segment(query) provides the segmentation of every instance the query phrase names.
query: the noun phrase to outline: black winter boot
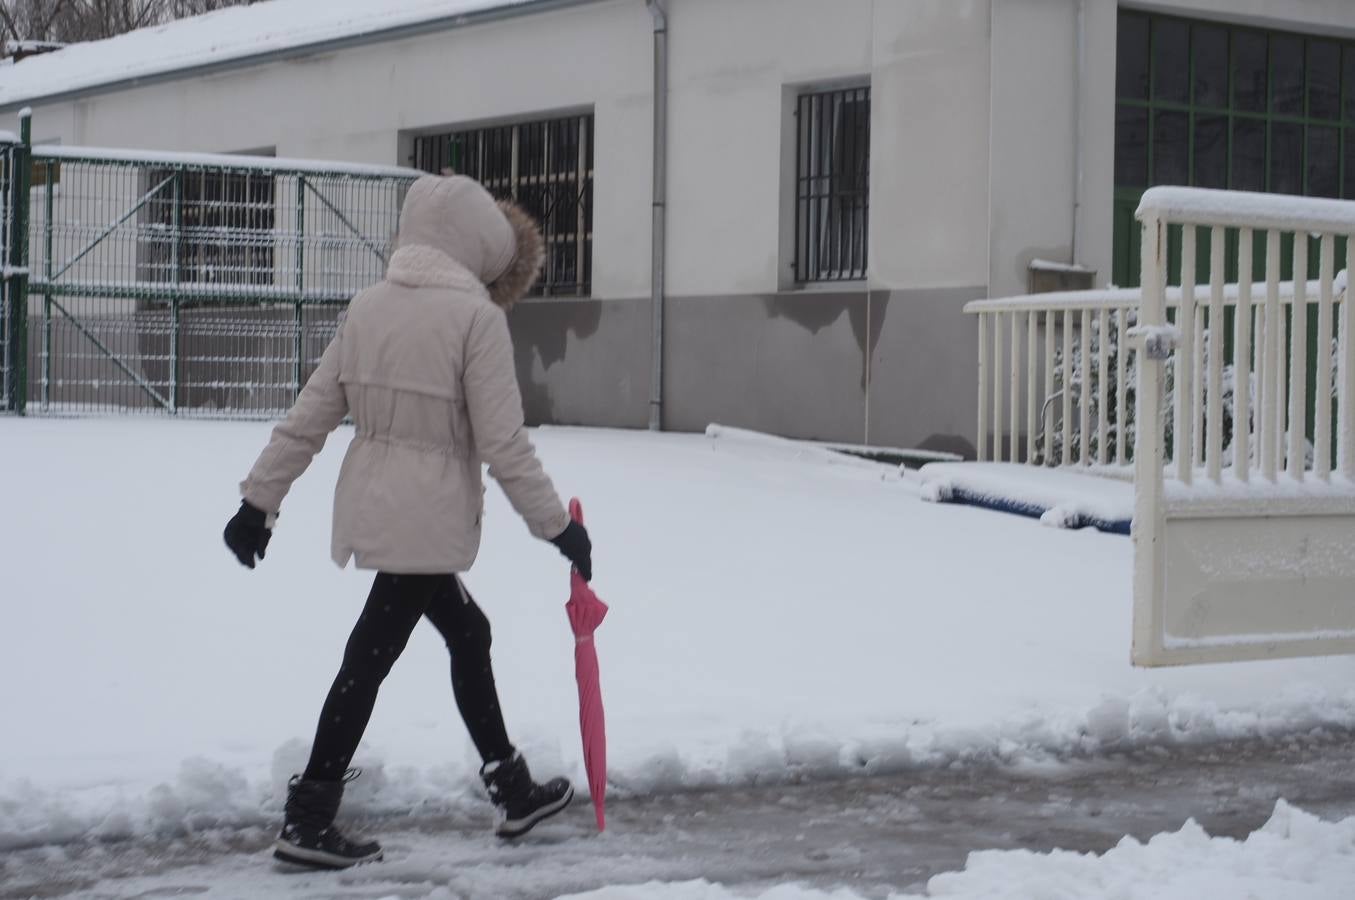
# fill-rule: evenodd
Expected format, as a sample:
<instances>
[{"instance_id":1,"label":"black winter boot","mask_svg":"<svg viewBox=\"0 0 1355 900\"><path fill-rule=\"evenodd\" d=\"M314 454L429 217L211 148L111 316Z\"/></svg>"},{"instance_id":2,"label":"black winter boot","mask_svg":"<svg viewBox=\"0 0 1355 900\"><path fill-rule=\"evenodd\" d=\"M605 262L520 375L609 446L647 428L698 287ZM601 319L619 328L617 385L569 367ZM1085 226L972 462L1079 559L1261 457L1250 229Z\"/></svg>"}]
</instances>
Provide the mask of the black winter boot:
<instances>
[{"instance_id":1,"label":"black winter boot","mask_svg":"<svg viewBox=\"0 0 1355 900\"><path fill-rule=\"evenodd\" d=\"M515 751L508 759L485 764L480 773L496 812L496 834L503 838L515 838L525 834L541 821L563 810L573 798L573 789L568 780L561 778L553 779L543 785L534 783L527 765L521 754Z\"/></svg>"},{"instance_id":2,"label":"black winter boot","mask_svg":"<svg viewBox=\"0 0 1355 900\"><path fill-rule=\"evenodd\" d=\"M285 808L285 824L274 846L274 858L293 864L312 868L341 869L382 858L382 849L377 842L351 842L332 826L342 797L345 783L357 777L357 770L350 770L342 781L335 782L308 780L296 775L290 780Z\"/></svg>"}]
</instances>

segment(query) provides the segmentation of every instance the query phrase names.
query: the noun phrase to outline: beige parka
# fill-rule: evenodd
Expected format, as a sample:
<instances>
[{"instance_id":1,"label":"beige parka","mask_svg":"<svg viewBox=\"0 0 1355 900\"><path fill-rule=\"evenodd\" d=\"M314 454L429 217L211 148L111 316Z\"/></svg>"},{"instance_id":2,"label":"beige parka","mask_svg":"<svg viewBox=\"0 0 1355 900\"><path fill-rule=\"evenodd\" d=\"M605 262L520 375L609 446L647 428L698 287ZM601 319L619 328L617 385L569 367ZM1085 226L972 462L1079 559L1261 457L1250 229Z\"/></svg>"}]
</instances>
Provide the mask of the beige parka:
<instances>
[{"instance_id":1,"label":"beige parka","mask_svg":"<svg viewBox=\"0 0 1355 900\"><path fill-rule=\"evenodd\" d=\"M276 514L291 486L323 446L328 435L350 414L357 428L339 474L333 510L332 559L342 568L354 557L358 568L401 574L465 572L479 553L483 505L482 460L536 538L553 539L567 527L568 516L526 433L505 309L524 294L536 277L543 255L540 233L527 215L509 204L497 204L484 188L470 178L425 176L412 184L402 208L397 243L385 280L359 293L308 383L241 485L243 499L267 513Z\"/></svg>"}]
</instances>

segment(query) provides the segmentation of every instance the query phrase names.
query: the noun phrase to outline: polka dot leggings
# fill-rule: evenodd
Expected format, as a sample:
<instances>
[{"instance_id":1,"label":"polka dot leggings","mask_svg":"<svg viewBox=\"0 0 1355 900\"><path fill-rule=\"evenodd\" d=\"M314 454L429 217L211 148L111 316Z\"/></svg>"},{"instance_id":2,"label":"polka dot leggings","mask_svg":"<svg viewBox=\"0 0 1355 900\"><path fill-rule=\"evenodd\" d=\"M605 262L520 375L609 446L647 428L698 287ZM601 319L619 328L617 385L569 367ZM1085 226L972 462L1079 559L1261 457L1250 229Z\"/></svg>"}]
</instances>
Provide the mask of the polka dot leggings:
<instances>
[{"instance_id":1,"label":"polka dot leggings","mask_svg":"<svg viewBox=\"0 0 1355 900\"><path fill-rule=\"evenodd\" d=\"M369 721L381 683L403 651L416 624L425 615L445 641L451 655L451 678L456 703L473 741L485 762L508 758L513 752L501 713L490 660L491 632L487 618L455 575L398 575L378 573L363 611L349 638L342 664L324 704L304 778L319 780L339 780L347 769Z\"/></svg>"}]
</instances>

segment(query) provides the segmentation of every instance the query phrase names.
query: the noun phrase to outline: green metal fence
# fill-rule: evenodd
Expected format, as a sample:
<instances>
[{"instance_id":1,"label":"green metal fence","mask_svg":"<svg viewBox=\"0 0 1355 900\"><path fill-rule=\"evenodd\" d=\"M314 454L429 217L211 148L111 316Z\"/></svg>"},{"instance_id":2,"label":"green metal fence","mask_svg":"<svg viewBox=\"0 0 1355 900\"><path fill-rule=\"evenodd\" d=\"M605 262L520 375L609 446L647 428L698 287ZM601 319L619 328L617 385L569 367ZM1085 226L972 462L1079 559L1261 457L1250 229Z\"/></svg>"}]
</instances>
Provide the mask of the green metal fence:
<instances>
[{"instance_id":1,"label":"green metal fence","mask_svg":"<svg viewBox=\"0 0 1355 900\"><path fill-rule=\"evenodd\" d=\"M25 131L18 140L0 141L5 205L4 394L3 409L18 413L57 415L116 412L213 416L272 417L288 409L336 329L340 314L355 293L383 277L405 190L419 173L405 169L222 155L176 154L55 146L28 147Z\"/></svg>"}]
</instances>

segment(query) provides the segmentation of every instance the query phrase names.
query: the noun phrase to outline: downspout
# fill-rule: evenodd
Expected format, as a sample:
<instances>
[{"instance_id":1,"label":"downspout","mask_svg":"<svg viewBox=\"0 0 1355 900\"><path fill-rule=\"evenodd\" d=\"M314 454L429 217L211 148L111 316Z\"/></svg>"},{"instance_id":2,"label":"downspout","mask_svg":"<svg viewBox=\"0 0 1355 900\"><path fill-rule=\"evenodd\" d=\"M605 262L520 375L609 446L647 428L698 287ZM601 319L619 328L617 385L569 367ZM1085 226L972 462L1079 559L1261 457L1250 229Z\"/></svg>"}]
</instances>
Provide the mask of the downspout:
<instances>
[{"instance_id":1,"label":"downspout","mask_svg":"<svg viewBox=\"0 0 1355 900\"><path fill-rule=\"evenodd\" d=\"M1078 253L1079 235L1083 213L1082 200L1084 173L1084 160L1082 134L1084 116L1083 111L1084 84L1086 63L1085 58L1085 0L1074 0L1076 4L1075 46L1076 52L1076 79L1074 89L1073 126L1074 177L1072 199L1071 265L1079 264Z\"/></svg>"},{"instance_id":2,"label":"downspout","mask_svg":"<svg viewBox=\"0 0 1355 900\"><path fill-rule=\"evenodd\" d=\"M653 87L654 122L653 128L652 251L651 260L652 358L651 391L649 413L649 430L658 431L663 428L663 406L666 233L666 197L668 82L667 16L664 0L645 0L653 19L653 44L654 64Z\"/></svg>"}]
</instances>

